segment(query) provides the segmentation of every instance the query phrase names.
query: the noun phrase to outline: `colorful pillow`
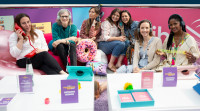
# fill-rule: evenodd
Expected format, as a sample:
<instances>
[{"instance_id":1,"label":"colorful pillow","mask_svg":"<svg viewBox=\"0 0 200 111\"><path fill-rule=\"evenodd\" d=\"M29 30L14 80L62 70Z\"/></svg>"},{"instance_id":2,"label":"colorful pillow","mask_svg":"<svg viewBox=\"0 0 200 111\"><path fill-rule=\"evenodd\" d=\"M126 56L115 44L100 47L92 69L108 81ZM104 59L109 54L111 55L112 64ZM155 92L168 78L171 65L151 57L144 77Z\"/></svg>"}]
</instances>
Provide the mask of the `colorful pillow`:
<instances>
[{"instance_id":1,"label":"colorful pillow","mask_svg":"<svg viewBox=\"0 0 200 111\"><path fill-rule=\"evenodd\" d=\"M107 64L106 64L102 62L92 61L90 62L89 62L85 65L87 66L91 66L93 70L93 73L97 75L106 75L107 74L106 70L107 68Z\"/></svg>"}]
</instances>

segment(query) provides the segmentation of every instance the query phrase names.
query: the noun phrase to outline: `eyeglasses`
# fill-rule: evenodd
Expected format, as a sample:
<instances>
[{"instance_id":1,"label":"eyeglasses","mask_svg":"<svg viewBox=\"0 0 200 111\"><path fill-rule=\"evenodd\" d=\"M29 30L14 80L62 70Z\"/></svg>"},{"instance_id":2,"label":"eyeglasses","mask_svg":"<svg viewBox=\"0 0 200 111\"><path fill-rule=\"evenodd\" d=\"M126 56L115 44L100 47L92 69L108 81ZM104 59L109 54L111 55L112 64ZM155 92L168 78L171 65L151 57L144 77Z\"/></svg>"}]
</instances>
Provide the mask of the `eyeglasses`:
<instances>
[{"instance_id":1,"label":"eyeglasses","mask_svg":"<svg viewBox=\"0 0 200 111\"><path fill-rule=\"evenodd\" d=\"M68 18L70 16L60 16L63 18Z\"/></svg>"}]
</instances>

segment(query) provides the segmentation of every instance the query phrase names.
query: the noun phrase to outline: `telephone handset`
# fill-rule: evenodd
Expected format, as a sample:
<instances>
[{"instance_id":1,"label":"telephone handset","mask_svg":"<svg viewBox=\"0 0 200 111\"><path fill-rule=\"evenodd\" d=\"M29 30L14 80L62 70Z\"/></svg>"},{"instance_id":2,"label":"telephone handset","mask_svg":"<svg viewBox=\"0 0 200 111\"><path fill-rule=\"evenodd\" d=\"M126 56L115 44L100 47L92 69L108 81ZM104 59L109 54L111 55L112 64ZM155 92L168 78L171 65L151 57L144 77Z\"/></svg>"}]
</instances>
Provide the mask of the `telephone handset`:
<instances>
[{"instance_id":1,"label":"telephone handset","mask_svg":"<svg viewBox=\"0 0 200 111\"><path fill-rule=\"evenodd\" d=\"M25 37L26 35L22 28L15 23L15 28L16 30L20 30L22 32L22 36Z\"/></svg>"},{"instance_id":2,"label":"telephone handset","mask_svg":"<svg viewBox=\"0 0 200 111\"><path fill-rule=\"evenodd\" d=\"M36 55L36 48L31 44L30 37L26 35L22 28L15 23L15 30L19 30L23 33L22 34L23 37L27 36L29 41L29 43L33 48L34 50L29 53L26 55L25 56L26 58L30 58Z\"/></svg>"},{"instance_id":3,"label":"telephone handset","mask_svg":"<svg viewBox=\"0 0 200 111\"><path fill-rule=\"evenodd\" d=\"M100 12L99 16L95 19L97 20L95 21L100 22L100 19L103 17L104 13L105 12Z\"/></svg>"}]
</instances>

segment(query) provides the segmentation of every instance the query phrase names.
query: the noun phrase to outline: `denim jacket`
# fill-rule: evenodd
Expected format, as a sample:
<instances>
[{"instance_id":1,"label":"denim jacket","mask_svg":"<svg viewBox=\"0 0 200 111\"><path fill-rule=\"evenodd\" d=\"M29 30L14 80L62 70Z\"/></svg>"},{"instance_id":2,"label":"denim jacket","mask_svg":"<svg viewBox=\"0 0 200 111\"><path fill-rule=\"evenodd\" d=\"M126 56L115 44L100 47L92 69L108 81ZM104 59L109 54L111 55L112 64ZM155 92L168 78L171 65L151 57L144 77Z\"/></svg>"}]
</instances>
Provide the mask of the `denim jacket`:
<instances>
[{"instance_id":1,"label":"denim jacket","mask_svg":"<svg viewBox=\"0 0 200 111\"><path fill-rule=\"evenodd\" d=\"M137 28L139 22L137 21L133 21L131 25L131 28L130 29L124 28L124 31L127 38L128 38L130 32L131 37L132 35L132 39L133 43L135 43L134 32Z\"/></svg>"}]
</instances>

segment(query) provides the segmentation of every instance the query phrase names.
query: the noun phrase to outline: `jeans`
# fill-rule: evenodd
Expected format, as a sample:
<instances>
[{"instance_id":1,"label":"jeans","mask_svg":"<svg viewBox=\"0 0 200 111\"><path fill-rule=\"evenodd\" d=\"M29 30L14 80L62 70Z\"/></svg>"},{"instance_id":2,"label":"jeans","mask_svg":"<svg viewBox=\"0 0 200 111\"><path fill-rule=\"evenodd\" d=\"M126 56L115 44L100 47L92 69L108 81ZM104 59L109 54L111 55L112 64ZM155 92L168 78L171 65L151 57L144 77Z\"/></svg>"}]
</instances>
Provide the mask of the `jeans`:
<instances>
[{"instance_id":1,"label":"jeans","mask_svg":"<svg viewBox=\"0 0 200 111\"><path fill-rule=\"evenodd\" d=\"M128 46L128 42L124 41L126 42L116 41L102 41L98 43L98 48L102 50L105 54L111 54L116 57L117 57L121 55L125 55L126 53L127 48Z\"/></svg>"}]
</instances>

